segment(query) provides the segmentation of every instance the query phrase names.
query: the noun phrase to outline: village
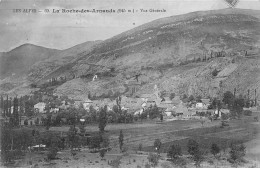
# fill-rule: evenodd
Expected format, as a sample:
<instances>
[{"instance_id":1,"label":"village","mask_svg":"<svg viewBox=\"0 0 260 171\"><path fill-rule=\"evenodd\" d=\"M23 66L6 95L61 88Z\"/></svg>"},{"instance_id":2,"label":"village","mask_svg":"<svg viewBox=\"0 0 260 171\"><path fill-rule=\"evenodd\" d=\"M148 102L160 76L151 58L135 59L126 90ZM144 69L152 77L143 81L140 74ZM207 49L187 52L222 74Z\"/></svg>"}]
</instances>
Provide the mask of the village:
<instances>
[{"instance_id":1,"label":"village","mask_svg":"<svg viewBox=\"0 0 260 171\"><path fill-rule=\"evenodd\" d=\"M236 97L235 93L225 92L222 99L214 98L207 98L188 96L185 94L177 95L174 93L162 93L155 83L152 93L137 95L140 85L136 78L127 82L128 88L128 92L113 98L109 97L105 98L91 98L91 96L76 98L70 98L66 96L58 96L49 91L41 91L35 92L30 96L7 98L1 97L1 124L2 130L10 131L14 131L14 135L1 133L5 140L1 142L7 148L3 156L7 160L5 164L13 166L15 165L20 166L19 162L11 154L21 153L15 157L25 156L27 165L22 167L35 167L35 161L31 161L31 156L28 160L28 155L36 155L36 159L43 155L47 155L46 160L41 167L50 167L51 161L58 161L55 156L59 155L58 151L64 155L66 150L70 149L72 157L77 154L78 158L86 159L86 153L91 153L90 156L94 157L99 153L102 162L104 155L113 155L122 157L113 159L114 165L109 162L103 167L137 167L123 162L122 155L124 156L126 152L132 157L138 152L137 156L143 158L147 156L148 163L138 166L143 167L153 166L150 160L153 151L158 152L155 142L159 141L161 157L166 154L164 159L159 160L163 161L169 157L167 152L172 143L182 144L181 147L185 152L187 140L191 137L199 142L204 150L215 141L219 142L219 148L225 149L229 147L230 143L234 141L235 135L241 138L235 142L239 142L246 137L251 137L255 132L253 128L241 137L243 129L237 132L226 140L221 137L215 140L201 142L206 137L194 137L188 132L192 131L196 135L204 132L208 132L205 136L211 135L213 133L219 133L222 137L222 131L236 131L241 124L247 122L258 122L258 114L259 108L257 99L240 96ZM123 137L124 145L118 143L118 135ZM81 167L98 167L90 163ZM79 163L69 164L70 167L76 167ZM66 167L59 162L56 167ZM175 166L182 167L181 165L175 163ZM95 75L92 81L98 78ZM95 160L91 157L87 160ZM179 135L179 131L184 133ZM55 137L55 144L53 139Z\"/></svg>"},{"instance_id":2,"label":"village","mask_svg":"<svg viewBox=\"0 0 260 171\"><path fill-rule=\"evenodd\" d=\"M139 97L133 97L133 95L137 90L134 80L129 85L130 89L128 93L125 95L120 96L114 99L109 98L105 98L96 100L91 100L87 97L71 99L67 97L56 97L56 99L48 102L48 98L51 96L43 96L43 100L33 105L33 113L29 116L24 113L24 114L19 115L19 125L23 126L44 125L44 119L51 115L51 119L53 123L59 114L61 122L66 123L67 121L66 116L62 116L62 112L63 112L69 109L73 109L78 112L76 112L77 118L80 122L84 122L88 123L89 115L94 109L96 113L102 108L106 107L108 113L111 112L117 113L115 108L120 108L122 113L126 113L132 116L133 118L136 117L140 118L140 116L150 109L154 107L158 108L158 113L156 117L160 118L165 121L176 120L180 120L199 119L211 117L216 119L220 119L222 114L229 115L229 109L221 109L216 107L209 108L212 102L212 100L208 98L203 98L199 97L195 99L193 96L187 97L186 95L182 96L178 96L173 93L168 96L161 96L160 92L156 85L154 85L154 92L147 94L143 94ZM2 120L9 123L11 117L2 110ZM7 113L9 112L13 114L14 112L14 106L12 105ZM148 114L147 118L151 118L153 117ZM18 113L22 113L19 109L18 107Z\"/></svg>"}]
</instances>

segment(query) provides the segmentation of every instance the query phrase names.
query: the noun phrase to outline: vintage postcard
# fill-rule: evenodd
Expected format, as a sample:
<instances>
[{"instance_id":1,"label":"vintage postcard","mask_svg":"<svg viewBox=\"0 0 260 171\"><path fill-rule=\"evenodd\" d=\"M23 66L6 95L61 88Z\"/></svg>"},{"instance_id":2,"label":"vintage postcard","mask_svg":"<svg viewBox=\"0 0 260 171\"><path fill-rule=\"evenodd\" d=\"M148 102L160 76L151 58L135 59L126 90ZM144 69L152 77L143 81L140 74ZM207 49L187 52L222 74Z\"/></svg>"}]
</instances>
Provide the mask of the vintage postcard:
<instances>
[{"instance_id":1,"label":"vintage postcard","mask_svg":"<svg viewBox=\"0 0 260 171\"><path fill-rule=\"evenodd\" d=\"M1 149L0 168L197 168L260 168L260 94L260 0L255 0L0 0L0 145Z\"/></svg>"}]
</instances>

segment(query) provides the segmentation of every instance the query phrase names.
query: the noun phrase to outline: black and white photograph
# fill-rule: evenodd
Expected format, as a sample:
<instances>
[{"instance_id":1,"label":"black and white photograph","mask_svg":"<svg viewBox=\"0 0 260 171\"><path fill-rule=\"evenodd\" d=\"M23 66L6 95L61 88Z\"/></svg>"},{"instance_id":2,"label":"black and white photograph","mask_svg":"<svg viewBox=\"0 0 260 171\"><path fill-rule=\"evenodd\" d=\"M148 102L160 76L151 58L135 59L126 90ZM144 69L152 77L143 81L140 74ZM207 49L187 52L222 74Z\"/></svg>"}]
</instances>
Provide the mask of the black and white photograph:
<instances>
[{"instance_id":1,"label":"black and white photograph","mask_svg":"<svg viewBox=\"0 0 260 171\"><path fill-rule=\"evenodd\" d=\"M260 0L0 0L0 168L212 168L260 168L260 13Z\"/></svg>"}]
</instances>

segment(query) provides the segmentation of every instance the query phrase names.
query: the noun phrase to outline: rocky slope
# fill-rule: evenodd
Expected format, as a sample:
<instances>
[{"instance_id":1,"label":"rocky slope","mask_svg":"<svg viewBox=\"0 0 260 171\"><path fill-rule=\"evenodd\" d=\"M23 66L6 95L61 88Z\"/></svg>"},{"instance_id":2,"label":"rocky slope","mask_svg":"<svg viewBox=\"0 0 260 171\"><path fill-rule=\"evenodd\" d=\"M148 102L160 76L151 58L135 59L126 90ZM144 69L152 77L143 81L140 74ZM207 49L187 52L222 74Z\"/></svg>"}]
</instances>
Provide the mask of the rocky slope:
<instances>
[{"instance_id":1,"label":"rocky slope","mask_svg":"<svg viewBox=\"0 0 260 171\"><path fill-rule=\"evenodd\" d=\"M225 10L199 12L178 16L170 17L157 20L121 34L102 42L88 54L78 60L75 65L71 66L71 71L80 76L96 73L100 74L100 81L95 83L80 79L87 82L81 89L86 93L90 92L98 94L106 93L114 87L123 85L130 78L137 74L139 75L142 85L137 95L152 91L155 84L159 87L161 91L172 92L179 94L188 94L201 95L205 97L220 95L227 90L233 91L235 87L239 93L245 94L249 88L253 98L253 89L257 89L259 85L259 59L257 55L252 58L245 58L245 51L252 49L259 49L259 38L260 34L259 11L228 9ZM57 89L57 94L63 94L70 90L74 89L70 81ZM105 81L108 78L117 84L110 88L106 86ZM108 68L116 68L110 77L102 76L109 71ZM219 72L217 76L213 76L212 73L215 69Z\"/></svg>"}]
</instances>

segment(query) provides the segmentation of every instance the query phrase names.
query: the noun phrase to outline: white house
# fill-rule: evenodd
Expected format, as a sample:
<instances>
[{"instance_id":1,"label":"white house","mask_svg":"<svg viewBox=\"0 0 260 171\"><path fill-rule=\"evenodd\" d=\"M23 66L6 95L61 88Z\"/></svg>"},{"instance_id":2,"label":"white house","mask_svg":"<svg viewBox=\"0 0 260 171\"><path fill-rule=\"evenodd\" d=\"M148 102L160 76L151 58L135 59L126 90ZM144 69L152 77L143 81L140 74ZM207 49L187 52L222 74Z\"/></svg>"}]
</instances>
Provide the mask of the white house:
<instances>
[{"instance_id":1,"label":"white house","mask_svg":"<svg viewBox=\"0 0 260 171\"><path fill-rule=\"evenodd\" d=\"M196 103L196 107L195 105L196 109L207 109L207 105L201 102Z\"/></svg>"},{"instance_id":2,"label":"white house","mask_svg":"<svg viewBox=\"0 0 260 171\"><path fill-rule=\"evenodd\" d=\"M83 102L83 106L85 110L89 110L89 108L93 103L94 102L89 99L88 99Z\"/></svg>"},{"instance_id":3,"label":"white house","mask_svg":"<svg viewBox=\"0 0 260 171\"><path fill-rule=\"evenodd\" d=\"M40 113L44 113L45 111L44 110L46 106L46 103L42 102L40 102L34 105L34 110Z\"/></svg>"}]
</instances>

